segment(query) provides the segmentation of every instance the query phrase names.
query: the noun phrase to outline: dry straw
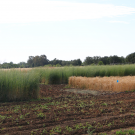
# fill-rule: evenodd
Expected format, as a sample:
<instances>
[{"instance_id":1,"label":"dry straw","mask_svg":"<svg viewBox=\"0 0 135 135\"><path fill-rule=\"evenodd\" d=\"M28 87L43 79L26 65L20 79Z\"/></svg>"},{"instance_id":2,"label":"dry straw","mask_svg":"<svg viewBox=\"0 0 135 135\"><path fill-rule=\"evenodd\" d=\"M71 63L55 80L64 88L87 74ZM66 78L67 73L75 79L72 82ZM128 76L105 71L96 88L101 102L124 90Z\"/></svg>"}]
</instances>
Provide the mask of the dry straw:
<instances>
[{"instance_id":1,"label":"dry straw","mask_svg":"<svg viewBox=\"0 0 135 135\"><path fill-rule=\"evenodd\" d=\"M114 76L108 77L79 77L71 76L73 77L69 77L69 82L68 82L70 86L76 88L85 89L101 91L108 91L119 92L135 90L135 76L131 76L121 77L117 76L113 77ZM118 83L117 81L118 79Z\"/></svg>"}]
</instances>

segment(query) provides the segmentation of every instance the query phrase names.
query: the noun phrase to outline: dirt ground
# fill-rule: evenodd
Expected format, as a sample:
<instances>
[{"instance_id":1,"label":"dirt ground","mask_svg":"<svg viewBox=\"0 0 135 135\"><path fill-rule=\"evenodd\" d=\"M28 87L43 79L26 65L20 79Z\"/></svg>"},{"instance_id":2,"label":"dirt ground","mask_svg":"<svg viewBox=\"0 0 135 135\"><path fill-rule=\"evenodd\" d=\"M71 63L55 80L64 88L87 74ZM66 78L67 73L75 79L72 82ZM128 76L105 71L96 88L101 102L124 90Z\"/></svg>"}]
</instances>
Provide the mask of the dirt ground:
<instances>
[{"instance_id":1,"label":"dirt ground","mask_svg":"<svg viewBox=\"0 0 135 135\"><path fill-rule=\"evenodd\" d=\"M61 134L66 135L84 135L88 134L88 127L92 127L89 132L93 131L93 135L97 135L103 133L110 135L117 134L114 132L127 129L134 129L135 121L135 92L124 92L120 93L102 92L93 91L85 90L79 90L71 88L65 88L66 85L62 84L63 85L46 85L40 84L40 92L41 100L37 101L10 102L4 103L0 103L0 135L6 135L4 134L13 135L30 135L34 134L41 135L39 134L46 135L57 135Z\"/></svg>"}]
</instances>

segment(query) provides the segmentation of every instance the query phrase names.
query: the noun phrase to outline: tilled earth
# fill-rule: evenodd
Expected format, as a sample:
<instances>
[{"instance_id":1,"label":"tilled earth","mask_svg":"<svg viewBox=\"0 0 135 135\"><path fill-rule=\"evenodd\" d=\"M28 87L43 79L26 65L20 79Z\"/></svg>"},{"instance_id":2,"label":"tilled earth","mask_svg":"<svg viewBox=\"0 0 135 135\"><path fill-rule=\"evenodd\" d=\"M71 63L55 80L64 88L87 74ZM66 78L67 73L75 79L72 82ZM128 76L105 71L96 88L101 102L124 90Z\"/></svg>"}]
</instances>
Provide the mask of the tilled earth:
<instances>
[{"instance_id":1,"label":"tilled earth","mask_svg":"<svg viewBox=\"0 0 135 135\"><path fill-rule=\"evenodd\" d=\"M116 131L120 131L121 128L122 130L127 129L134 129L135 121L135 92L129 92L115 93L103 92L97 95L87 94L86 93L82 94L83 93L64 91L70 88L65 88L66 85L62 84L63 85L46 85L40 84L40 93L41 99L36 101L10 102L0 103L0 135L6 135L4 134L13 135L35 135L33 134L40 135L57 135L61 134L66 135L84 135L89 133L98 134L105 133L109 135L116 134Z\"/></svg>"}]
</instances>

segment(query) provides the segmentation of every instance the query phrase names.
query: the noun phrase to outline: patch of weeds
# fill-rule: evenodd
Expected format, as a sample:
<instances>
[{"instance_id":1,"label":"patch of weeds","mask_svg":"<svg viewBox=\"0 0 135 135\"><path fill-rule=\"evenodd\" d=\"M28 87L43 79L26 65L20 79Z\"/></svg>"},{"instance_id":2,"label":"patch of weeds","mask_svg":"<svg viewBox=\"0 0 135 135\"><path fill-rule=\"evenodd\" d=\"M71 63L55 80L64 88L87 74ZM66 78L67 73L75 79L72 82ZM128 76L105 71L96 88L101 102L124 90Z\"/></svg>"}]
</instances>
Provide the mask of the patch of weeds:
<instances>
[{"instance_id":1,"label":"patch of weeds","mask_svg":"<svg viewBox=\"0 0 135 135\"><path fill-rule=\"evenodd\" d=\"M67 126L65 129L69 132L73 131L73 129L72 128Z\"/></svg>"},{"instance_id":2,"label":"patch of weeds","mask_svg":"<svg viewBox=\"0 0 135 135\"><path fill-rule=\"evenodd\" d=\"M31 113L27 113L26 112L25 117L30 114Z\"/></svg>"},{"instance_id":3,"label":"patch of weeds","mask_svg":"<svg viewBox=\"0 0 135 135\"><path fill-rule=\"evenodd\" d=\"M0 115L0 120L3 120L7 117L5 116Z\"/></svg>"},{"instance_id":4,"label":"patch of weeds","mask_svg":"<svg viewBox=\"0 0 135 135\"><path fill-rule=\"evenodd\" d=\"M45 129L41 132L46 133L47 133L47 131Z\"/></svg>"},{"instance_id":5,"label":"patch of weeds","mask_svg":"<svg viewBox=\"0 0 135 135\"><path fill-rule=\"evenodd\" d=\"M12 118L14 118L10 115L11 116L7 117L7 119Z\"/></svg>"},{"instance_id":6,"label":"patch of weeds","mask_svg":"<svg viewBox=\"0 0 135 135\"><path fill-rule=\"evenodd\" d=\"M51 109L47 107L49 106L45 105L41 105L42 110L43 109Z\"/></svg>"},{"instance_id":7,"label":"patch of weeds","mask_svg":"<svg viewBox=\"0 0 135 135\"><path fill-rule=\"evenodd\" d=\"M107 106L107 103L102 103L101 105Z\"/></svg>"},{"instance_id":8,"label":"patch of weeds","mask_svg":"<svg viewBox=\"0 0 135 135\"><path fill-rule=\"evenodd\" d=\"M104 112L103 108L102 110L101 108L101 112Z\"/></svg>"},{"instance_id":9,"label":"patch of weeds","mask_svg":"<svg viewBox=\"0 0 135 135\"><path fill-rule=\"evenodd\" d=\"M106 126L110 127L112 124L110 123Z\"/></svg>"},{"instance_id":10,"label":"patch of weeds","mask_svg":"<svg viewBox=\"0 0 135 135\"><path fill-rule=\"evenodd\" d=\"M94 105L95 103L93 101L89 101L91 102L90 106Z\"/></svg>"},{"instance_id":11,"label":"patch of weeds","mask_svg":"<svg viewBox=\"0 0 135 135\"><path fill-rule=\"evenodd\" d=\"M43 124L43 127L45 127L45 124Z\"/></svg>"},{"instance_id":12,"label":"patch of weeds","mask_svg":"<svg viewBox=\"0 0 135 135\"><path fill-rule=\"evenodd\" d=\"M120 112L122 112L122 108L120 108Z\"/></svg>"},{"instance_id":13,"label":"patch of weeds","mask_svg":"<svg viewBox=\"0 0 135 135\"><path fill-rule=\"evenodd\" d=\"M18 118L16 118L17 123L18 122Z\"/></svg>"},{"instance_id":14,"label":"patch of weeds","mask_svg":"<svg viewBox=\"0 0 135 135\"><path fill-rule=\"evenodd\" d=\"M3 130L7 128L5 128L0 129Z\"/></svg>"},{"instance_id":15,"label":"patch of weeds","mask_svg":"<svg viewBox=\"0 0 135 135\"><path fill-rule=\"evenodd\" d=\"M104 126L100 124L102 123L98 123L96 127L98 128L102 128Z\"/></svg>"},{"instance_id":16,"label":"patch of weeds","mask_svg":"<svg viewBox=\"0 0 135 135\"><path fill-rule=\"evenodd\" d=\"M135 134L135 131L131 129L126 132L129 134Z\"/></svg>"},{"instance_id":17,"label":"patch of weeds","mask_svg":"<svg viewBox=\"0 0 135 135\"><path fill-rule=\"evenodd\" d=\"M94 128L92 127L88 127L88 129L87 133L90 135L92 135L95 130L95 129L91 131L90 132L91 128Z\"/></svg>"},{"instance_id":18,"label":"patch of weeds","mask_svg":"<svg viewBox=\"0 0 135 135\"><path fill-rule=\"evenodd\" d=\"M61 129L60 124L58 127L57 125L54 129L55 132L60 133L61 131Z\"/></svg>"},{"instance_id":19,"label":"patch of weeds","mask_svg":"<svg viewBox=\"0 0 135 135\"><path fill-rule=\"evenodd\" d=\"M125 121L125 119L122 120L124 121L120 120L120 121L124 123Z\"/></svg>"},{"instance_id":20,"label":"patch of weeds","mask_svg":"<svg viewBox=\"0 0 135 135\"><path fill-rule=\"evenodd\" d=\"M74 127L77 129L75 130L80 129L80 127L77 123Z\"/></svg>"},{"instance_id":21,"label":"patch of weeds","mask_svg":"<svg viewBox=\"0 0 135 135\"><path fill-rule=\"evenodd\" d=\"M31 135L33 135L37 133L33 131L32 132L31 130Z\"/></svg>"},{"instance_id":22,"label":"patch of weeds","mask_svg":"<svg viewBox=\"0 0 135 135\"><path fill-rule=\"evenodd\" d=\"M124 101L117 101L118 103L122 103Z\"/></svg>"},{"instance_id":23,"label":"patch of weeds","mask_svg":"<svg viewBox=\"0 0 135 135\"><path fill-rule=\"evenodd\" d=\"M21 114L20 119L24 119L24 115L22 115Z\"/></svg>"},{"instance_id":24,"label":"patch of weeds","mask_svg":"<svg viewBox=\"0 0 135 135\"><path fill-rule=\"evenodd\" d=\"M40 113L36 115L39 117L42 118L44 117L44 114L42 113Z\"/></svg>"},{"instance_id":25,"label":"patch of weeds","mask_svg":"<svg viewBox=\"0 0 135 135\"><path fill-rule=\"evenodd\" d=\"M14 112L14 113L18 113L19 111L19 109L15 109Z\"/></svg>"},{"instance_id":26,"label":"patch of weeds","mask_svg":"<svg viewBox=\"0 0 135 135\"><path fill-rule=\"evenodd\" d=\"M71 88L71 86L67 85L63 88Z\"/></svg>"},{"instance_id":27,"label":"patch of weeds","mask_svg":"<svg viewBox=\"0 0 135 135\"><path fill-rule=\"evenodd\" d=\"M132 92L135 92L135 90L132 90Z\"/></svg>"},{"instance_id":28,"label":"patch of weeds","mask_svg":"<svg viewBox=\"0 0 135 135\"><path fill-rule=\"evenodd\" d=\"M120 131L116 131L116 135L126 135L126 134L125 130L124 133L121 129Z\"/></svg>"},{"instance_id":29,"label":"patch of weeds","mask_svg":"<svg viewBox=\"0 0 135 135\"><path fill-rule=\"evenodd\" d=\"M70 111L72 109L67 109L67 111Z\"/></svg>"},{"instance_id":30,"label":"patch of weeds","mask_svg":"<svg viewBox=\"0 0 135 135\"><path fill-rule=\"evenodd\" d=\"M22 128L24 126L19 126L19 128Z\"/></svg>"},{"instance_id":31,"label":"patch of weeds","mask_svg":"<svg viewBox=\"0 0 135 135\"><path fill-rule=\"evenodd\" d=\"M3 122L0 123L0 124L1 125Z\"/></svg>"}]
</instances>

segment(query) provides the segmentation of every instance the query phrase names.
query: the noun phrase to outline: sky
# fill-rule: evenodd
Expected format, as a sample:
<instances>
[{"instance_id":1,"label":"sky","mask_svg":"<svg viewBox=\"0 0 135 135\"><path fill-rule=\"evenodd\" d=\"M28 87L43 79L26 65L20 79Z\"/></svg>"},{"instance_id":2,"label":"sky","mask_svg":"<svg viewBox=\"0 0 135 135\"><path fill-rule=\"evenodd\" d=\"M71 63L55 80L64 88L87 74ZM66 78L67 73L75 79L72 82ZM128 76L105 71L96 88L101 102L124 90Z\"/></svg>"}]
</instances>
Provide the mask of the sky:
<instances>
[{"instance_id":1,"label":"sky","mask_svg":"<svg viewBox=\"0 0 135 135\"><path fill-rule=\"evenodd\" d=\"M125 57L129 54L135 52L135 0L22 0L1 0L0 3L0 63L9 62L17 63L22 62L27 62L30 56L35 56L46 55L49 60L57 59L62 60L67 60L81 59L82 63L87 57L100 56L100 57L117 55L117 56L121 57L121 56Z\"/></svg>"}]
</instances>

